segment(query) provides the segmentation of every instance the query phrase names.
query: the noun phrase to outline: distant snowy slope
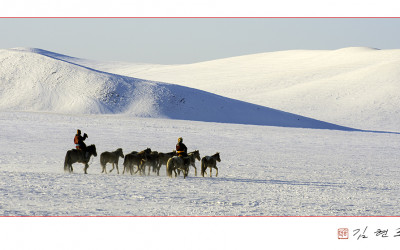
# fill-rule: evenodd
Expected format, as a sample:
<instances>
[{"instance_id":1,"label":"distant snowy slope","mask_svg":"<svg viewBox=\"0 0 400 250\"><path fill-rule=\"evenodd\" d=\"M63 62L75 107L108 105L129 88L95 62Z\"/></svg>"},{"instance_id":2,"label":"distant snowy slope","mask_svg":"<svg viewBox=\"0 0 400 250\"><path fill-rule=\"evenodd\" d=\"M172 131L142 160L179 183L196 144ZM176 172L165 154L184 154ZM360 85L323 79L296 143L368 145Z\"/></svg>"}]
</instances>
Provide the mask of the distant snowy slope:
<instances>
[{"instance_id":1,"label":"distant snowy slope","mask_svg":"<svg viewBox=\"0 0 400 250\"><path fill-rule=\"evenodd\" d=\"M300 50L273 52L242 56L185 65L154 65L132 64L111 64L95 62L88 62L92 67L114 73L157 81L169 82L202 90L235 99L273 108L343 125L368 129L382 129L400 131L400 50L381 50L362 47L353 47L336 50Z\"/></svg>"},{"instance_id":2,"label":"distant snowy slope","mask_svg":"<svg viewBox=\"0 0 400 250\"><path fill-rule=\"evenodd\" d=\"M10 110L42 111L76 113L104 113L121 112L128 101L114 94L117 92L131 92L132 88L136 87L133 83L140 85L140 81L133 81L130 85L121 78L117 78L112 75L103 73L72 64L57 60L35 53L7 50L2 50L0 53L1 66L0 71L0 93L1 97L0 102L0 108Z\"/></svg>"},{"instance_id":3,"label":"distant snowy slope","mask_svg":"<svg viewBox=\"0 0 400 250\"><path fill-rule=\"evenodd\" d=\"M41 111L74 114L127 114L139 117L170 118L176 119L231 123L326 129L349 129L343 127L281 111L228 98L192 88L166 83L143 80L136 78L104 72L89 67L90 62L82 59L74 58L38 49L27 49L0 50L0 110Z\"/></svg>"}]
</instances>

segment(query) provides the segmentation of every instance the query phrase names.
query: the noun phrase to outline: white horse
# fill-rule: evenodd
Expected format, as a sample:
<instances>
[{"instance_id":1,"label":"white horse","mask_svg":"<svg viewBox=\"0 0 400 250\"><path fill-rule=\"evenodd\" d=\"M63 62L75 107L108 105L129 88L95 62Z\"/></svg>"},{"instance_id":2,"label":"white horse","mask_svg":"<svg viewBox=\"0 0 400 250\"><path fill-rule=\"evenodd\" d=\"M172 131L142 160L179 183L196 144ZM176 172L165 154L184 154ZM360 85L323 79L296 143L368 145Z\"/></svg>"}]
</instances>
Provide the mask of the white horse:
<instances>
[{"instance_id":1,"label":"white horse","mask_svg":"<svg viewBox=\"0 0 400 250\"><path fill-rule=\"evenodd\" d=\"M176 170L179 170L183 172L184 178L186 178L188 174L189 169L189 165L191 161L195 161L195 155L193 154L187 157L182 157L176 156L172 157L168 160L166 169L167 171L167 176L172 177L172 171L174 171L175 175L175 177L177 177L177 173Z\"/></svg>"}]
</instances>

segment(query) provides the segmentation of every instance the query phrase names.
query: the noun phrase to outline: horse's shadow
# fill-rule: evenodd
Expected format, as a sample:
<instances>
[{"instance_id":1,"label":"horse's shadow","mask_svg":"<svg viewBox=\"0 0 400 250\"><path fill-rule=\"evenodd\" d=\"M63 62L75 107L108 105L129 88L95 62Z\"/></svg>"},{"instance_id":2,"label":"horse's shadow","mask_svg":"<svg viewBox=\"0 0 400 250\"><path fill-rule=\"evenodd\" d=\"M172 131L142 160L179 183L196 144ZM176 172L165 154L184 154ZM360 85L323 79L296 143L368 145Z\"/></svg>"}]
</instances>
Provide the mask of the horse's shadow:
<instances>
[{"instance_id":1,"label":"horse's shadow","mask_svg":"<svg viewBox=\"0 0 400 250\"><path fill-rule=\"evenodd\" d=\"M290 180L260 179L256 179L236 178L223 177L221 178L214 178L211 180L216 181L224 182L241 183L263 184L278 185L284 185L301 186L305 186L324 187L340 187L344 186L344 183L326 182L316 182L300 181Z\"/></svg>"}]
</instances>

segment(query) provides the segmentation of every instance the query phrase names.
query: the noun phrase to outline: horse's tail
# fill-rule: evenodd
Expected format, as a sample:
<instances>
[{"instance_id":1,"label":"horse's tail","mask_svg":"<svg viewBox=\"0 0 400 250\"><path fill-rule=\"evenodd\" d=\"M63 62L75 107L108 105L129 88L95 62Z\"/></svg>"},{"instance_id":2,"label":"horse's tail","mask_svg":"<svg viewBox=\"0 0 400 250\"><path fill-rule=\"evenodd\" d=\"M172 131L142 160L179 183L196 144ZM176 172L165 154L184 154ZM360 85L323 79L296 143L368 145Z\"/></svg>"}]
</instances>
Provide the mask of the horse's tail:
<instances>
[{"instance_id":1,"label":"horse's tail","mask_svg":"<svg viewBox=\"0 0 400 250\"><path fill-rule=\"evenodd\" d=\"M128 162L127 159L126 155L125 155L123 163L123 166L126 167Z\"/></svg>"},{"instance_id":2,"label":"horse's tail","mask_svg":"<svg viewBox=\"0 0 400 250\"><path fill-rule=\"evenodd\" d=\"M70 172L70 166L69 168L70 164L70 151L67 151L65 158L64 165L64 172L68 172L66 171Z\"/></svg>"},{"instance_id":3,"label":"horse's tail","mask_svg":"<svg viewBox=\"0 0 400 250\"><path fill-rule=\"evenodd\" d=\"M105 167L106 163L106 157L104 153L103 152L100 156L100 163L102 167Z\"/></svg>"},{"instance_id":4,"label":"horse's tail","mask_svg":"<svg viewBox=\"0 0 400 250\"><path fill-rule=\"evenodd\" d=\"M201 174L203 178L206 170L205 158L202 158L201 161Z\"/></svg>"},{"instance_id":5,"label":"horse's tail","mask_svg":"<svg viewBox=\"0 0 400 250\"><path fill-rule=\"evenodd\" d=\"M124 165L123 174L126 172L124 171L128 172L129 170L129 168L127 164L126 158L124 158L123 167Z\"/></svg>"},{"instance_id":6,"label":"horse's tail","mask_svg":"<svg viewBox=\"0 0 400 250\"><path fill-rule=\"evenodd\" d=\"M124 160L123 164L124 168L123 173L124 175L125 171L128 172L128 171L132 174L131 164L130 162L131 156L132 155L128 154L124 156Z\"/></svg>"},{"instance_id":7,"label":"horse's tail","mask_svg":"<svg viewBox=\"0 0 400 250\"><path fill-rule=\"evenodd\" d=\"M174 167L174 163L173 158L170 158L167 162L166 170L167 176L172 177L172 168Z\"/></svg>"}]
</instances>

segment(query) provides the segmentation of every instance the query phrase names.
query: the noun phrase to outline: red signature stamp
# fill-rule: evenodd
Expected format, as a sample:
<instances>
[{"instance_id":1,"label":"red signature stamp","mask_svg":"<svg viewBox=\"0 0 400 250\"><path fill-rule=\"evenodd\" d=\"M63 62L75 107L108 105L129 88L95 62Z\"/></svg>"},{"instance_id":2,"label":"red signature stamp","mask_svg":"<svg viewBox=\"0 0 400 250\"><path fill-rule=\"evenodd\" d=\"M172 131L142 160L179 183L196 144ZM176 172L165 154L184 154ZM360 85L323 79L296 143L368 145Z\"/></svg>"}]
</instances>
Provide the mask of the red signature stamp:
<instances>
[{"instance_id":1,"label":"red signature stamp","mask_svg":"<svg viewBox=\"0 0 400 250\"><path fill-rule=\"evenodd\" d=\"M339 228L338 231L338 239L349 239L349 232L348 228Z\"/></svg>"}]
</instances>

